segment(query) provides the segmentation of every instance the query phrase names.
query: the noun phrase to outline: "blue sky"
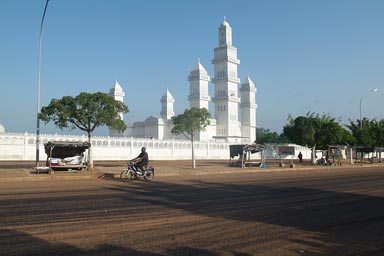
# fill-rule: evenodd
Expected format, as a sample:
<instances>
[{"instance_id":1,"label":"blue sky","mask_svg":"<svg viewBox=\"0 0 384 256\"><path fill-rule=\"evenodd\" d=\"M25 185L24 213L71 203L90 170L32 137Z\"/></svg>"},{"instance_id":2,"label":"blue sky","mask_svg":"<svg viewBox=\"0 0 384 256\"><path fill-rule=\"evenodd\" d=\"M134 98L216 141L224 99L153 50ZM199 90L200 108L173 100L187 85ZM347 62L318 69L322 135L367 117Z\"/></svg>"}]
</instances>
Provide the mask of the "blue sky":
<instances>
[{"instance_id":1,"label":"blue sky","mask_svg":"<svg viewBox=\"0 0 384 256\"><path fill-rule=\"evenodd\" d=\"M257 126L281 132L289 114L294 117L305 115L308 111L340 118L342 125L359 118L359 103L362 96L362 116L383 119L384 73L384 0L252 0L222 1L212 0L177 1L165 0L50 0L43 29L41 76L41 106L48 105L52 98L60 98L67 95L75 96L82 92L108 92L117 78L126 93L125 103L131 111L124 117L127 122L140 121L150 116L160 116L160 99L168 87L175 99L175 112L180 115L189 105L188 99L189 87L187 78L198 59L213 77L213 49L218 45L218 28L226 15L233 32L233 43L238 49L238 57L241 61L238 72L242 82L249 74L257 88ZM35 132L36 128L39 35L40 24L46 0L0 0L0 87L0 122L10 132ZM41 133L61 133L54 126L42 124ZM96 134L106 134L106 129L99 129ZM371 93L372 88L379 88L377 92Z\"/></svg>"}]
</instances>

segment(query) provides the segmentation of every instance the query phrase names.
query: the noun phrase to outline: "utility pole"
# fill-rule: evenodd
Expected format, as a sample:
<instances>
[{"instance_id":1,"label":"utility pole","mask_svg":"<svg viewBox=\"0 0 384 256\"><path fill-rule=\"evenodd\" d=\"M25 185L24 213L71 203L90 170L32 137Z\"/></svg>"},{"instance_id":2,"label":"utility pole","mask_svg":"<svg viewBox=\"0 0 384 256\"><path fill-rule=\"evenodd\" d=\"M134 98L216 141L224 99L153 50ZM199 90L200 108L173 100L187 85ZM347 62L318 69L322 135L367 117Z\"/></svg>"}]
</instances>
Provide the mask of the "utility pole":
<instances>
[{"instance_id":1,"label":"utility pole","mask_svg":"<svg viewBox=\"0 0 384 256\"><path fill-rule=\"evenodd\" d=\"M37 114L36 143L36 167L40 166L39 165L39 155L40 137L40 121L39 117L40 111L40 75L41 59L42 39L42 33L44 21L45 16L49 1L50 0L47 0L45 6L41 22L40 29L39 49L38 66L38 83L37 102Z\"/></svg>"}]
</instances>

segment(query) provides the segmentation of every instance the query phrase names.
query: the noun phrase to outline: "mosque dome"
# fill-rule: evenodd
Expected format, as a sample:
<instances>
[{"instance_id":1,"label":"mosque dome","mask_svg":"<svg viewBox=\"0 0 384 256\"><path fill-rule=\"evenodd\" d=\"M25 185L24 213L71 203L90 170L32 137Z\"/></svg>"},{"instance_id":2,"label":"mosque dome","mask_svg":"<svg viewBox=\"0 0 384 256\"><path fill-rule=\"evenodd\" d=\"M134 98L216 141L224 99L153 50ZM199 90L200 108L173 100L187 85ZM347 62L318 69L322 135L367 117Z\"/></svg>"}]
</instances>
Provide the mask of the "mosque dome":
<instances>
[{"instance_id":1,"label":"mosque dome","mask_svg":"<svg viewBox=\"0 0 384 256\"><path fill-rule=\"evenodd\" d=\"M5 128L1 123L0 126L0 133L5 133Z\"/></svg>"}]
</instances>

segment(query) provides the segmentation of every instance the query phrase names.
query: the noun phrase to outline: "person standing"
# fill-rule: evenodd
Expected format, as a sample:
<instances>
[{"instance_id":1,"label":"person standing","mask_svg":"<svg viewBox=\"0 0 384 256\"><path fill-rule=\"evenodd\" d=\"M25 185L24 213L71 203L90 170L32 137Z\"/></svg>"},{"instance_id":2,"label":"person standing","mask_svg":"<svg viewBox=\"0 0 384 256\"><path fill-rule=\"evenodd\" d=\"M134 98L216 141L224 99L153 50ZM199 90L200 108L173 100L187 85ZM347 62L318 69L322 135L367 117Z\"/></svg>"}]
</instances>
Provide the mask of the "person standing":
<instances>
[{"instance_id":1,"label":"person standing","mask_svg":"<svg viewBox=\"0 0 384 256\"><path fill-rule=\"evenodd\" d=\"M303 156L301 152L300 151L298 155L299 161L300 165L302 162L302 160Z\"/></svg>"}]
</instances>

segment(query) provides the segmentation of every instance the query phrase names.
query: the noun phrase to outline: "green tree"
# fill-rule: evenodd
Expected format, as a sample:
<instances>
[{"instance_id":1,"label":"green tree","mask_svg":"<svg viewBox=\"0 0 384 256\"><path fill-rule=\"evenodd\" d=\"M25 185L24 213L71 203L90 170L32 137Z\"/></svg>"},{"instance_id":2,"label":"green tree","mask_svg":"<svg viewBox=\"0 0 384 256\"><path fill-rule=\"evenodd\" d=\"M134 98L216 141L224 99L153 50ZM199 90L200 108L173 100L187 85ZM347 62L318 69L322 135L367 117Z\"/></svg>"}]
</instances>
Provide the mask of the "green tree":
<instances>
[{"instance_id":1,"label":"green tree","mask_svg":"<svg viewBox=\"0 0 384 256\"><path fill-rule=\"evenodd\" d=\"M384 143L384 120L376 121L376 119L370 120L365 118L362 120L357 120L356 123L350 120L350 124L346 126L351 130L351 131L356 140L356 145L363 146L382 146Z\"/></svg>"},{"instance_id":2,"label":"green tree","mask_svg":"<svg viewBox=\"0 0 384 256\"><path fill-rule=\"evenodd\" d=\"M92 132L98 127L103 126L107 126L119 131L124 131L126 127L125 123L120 118L120 113L128 113L128 107L121 102L116 100L107 94L99 92L93 94L82 92L77 97L65 96L60 99L52 99L49 105L42 108L39 118L46 123L53 121L52 122L61 129L66 128L76 129L77 128L87 133L88 135L88 141L91 145ZM90 168L93 169L92 151L90 146L88 157Z\"/></svg>"},{"instance_id":3,"label":"green tree","mask_svg":"<svg viewBox=\"0 0 384 256\"><path fill-rule=\"evenodd\" d=\"M319 129L316 133L316 139L320 147L324 148L330 145L355 145L355 140L353 136L350 131L346 129L337 122L334 118L328 117L323 116L321 120Z\"/></svg>"},{"instance_id":4,"label":"green tree","mask_svg":"<svg viewBox=\"0 0 384 256\"><path fill-rule=\"evenodd\" d=\"M257 143L261 144L272 143L284 143L289 142L286 137L284 137L281 133L280 135L276 132L272 132L268 129L262 128L258 128L257 126L256 131L256 137Z\"/></svg>"},{"instance_id":5,"label":"green tree","mask_svg":"<svg viewBox=\"0 0 384 256\"><path fill-rule=\"evenodd\" d=\"M331 145L343 145L347 144L351 145L354 143L354 139L351 133L337 122L335 118L325 115L321 116L318 114L308 112L305 116L300 116L294 119L290 115L288 119L289 123L283 128L283 133L288 139L294 143L310 147L315 151L315 147L324 149Z\"/></svg>"},{"instance_id":6,"label":"green tree","mask_svg":"<svg viewBox=\"0 0 384 256\"><path fill-rule=\"evenodd\" d=\"M384 145L384 119L379 120L381 121L376 122L376 125L377 126L373 127L372 132L374 136L375 140L375 145L381 147L383 147Z\"/></svg>"},{"instance_id":7,"label":"green tree","mask_svg":"<svg viewBox=\"0 0 384 256\"><path fill-rule=\"evenodd\" d=\"M284 135L288 137L292 142L301 145L305 145L311 147L325 148L331 145L344 144L349 143L347 144L353 143L353 138L349 131L347 130L337 122L335 118L325 115L320 116L319 114L311 113L307 112L306 116L300 116L294 119L289 115L289 124L283 127L283 131Z\"/></svg>"},{"instance_id":8,"label":"green tree","mask_svg":"<svg viewBox=\"0 0 384 256\"><path fill-rule=\"evenodd\" d=\"M203 108L199 109L200 108L192 108L190 109L186 109L183 114L172 117L173 124L174 126L171 131L173 135L177 135L182 134L186 138L191 141L192 147L192 168L196 168L194 149L194 142L196 133L200 131L204 131L206 127L210 124L210 114L207 109Z\"/></svg>"},{"instance_id":9,"label":"green tree","mask_svg":"<svg viewBox=\"0 0 384 256\"><path fill-rule=\"evenodd\" d=\"M289 124L283 127L283 134L291 141L299 145L305 145L311 147L312 147L316 144L315 141L315 132L316 128L314 127L318 126L313 119L312 114L309 117L307 113L307 116L300 116L295 119L289 116L288 118L289 120Z\"/></svg>"}]
</instances>

